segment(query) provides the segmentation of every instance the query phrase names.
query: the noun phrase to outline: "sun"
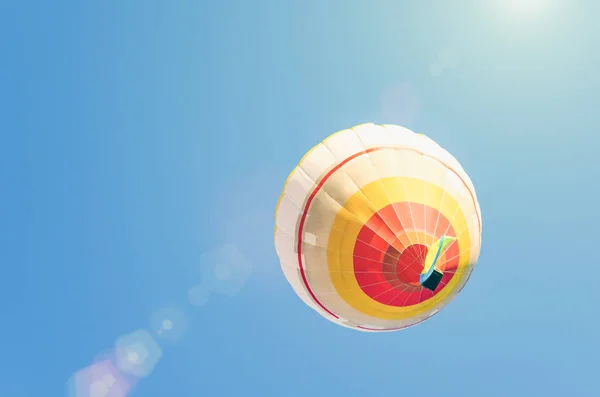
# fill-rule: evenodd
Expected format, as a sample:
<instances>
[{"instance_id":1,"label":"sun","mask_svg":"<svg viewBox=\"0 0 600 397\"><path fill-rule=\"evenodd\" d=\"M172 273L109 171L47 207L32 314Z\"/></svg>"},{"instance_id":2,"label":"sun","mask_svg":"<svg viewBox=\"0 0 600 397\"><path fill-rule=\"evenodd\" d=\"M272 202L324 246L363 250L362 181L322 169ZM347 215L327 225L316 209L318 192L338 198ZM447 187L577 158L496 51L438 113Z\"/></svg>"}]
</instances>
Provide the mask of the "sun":
<instances>
[{"instance_id":1,"label":"sun","mask_svg":"<svg viewBox=\"0 0 600 397\"><path fill-rule=\"evenodd\" d=\"M499 0L499 6L503 8L508 12L512 14L527 16L535 16L547 10L552 0Z\"/></svg>"},{"instance_id":2,"label":"sun","mask_svg":"<svg viewBox=\"0 0 600 397\"><path fill-rule=\"evenodd\" d=\"M505 0L506 6L512 9L522 11L533 11L542 7L545 1L543 0Z\"/></svg>"}]
</instances>

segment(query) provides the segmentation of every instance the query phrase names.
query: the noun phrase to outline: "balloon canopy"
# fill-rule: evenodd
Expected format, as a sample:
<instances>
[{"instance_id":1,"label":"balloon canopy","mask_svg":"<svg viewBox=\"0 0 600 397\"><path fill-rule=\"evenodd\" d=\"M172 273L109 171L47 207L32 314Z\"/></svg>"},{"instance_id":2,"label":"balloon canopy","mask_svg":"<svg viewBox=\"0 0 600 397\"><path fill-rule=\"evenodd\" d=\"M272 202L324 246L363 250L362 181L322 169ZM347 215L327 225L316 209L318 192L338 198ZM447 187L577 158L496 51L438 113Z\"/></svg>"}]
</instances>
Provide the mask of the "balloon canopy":
<instances>
[{"instance_id":1,"label":"balloon canopy","mask_svg":"<svg viewBox=\"0 0 600 397\"><path fill-rule=\"evenodd\" d=\"M307 153L287 179L276 210L275 244L284 274L300 298L309 306L326 318L340 325L363 331L394 331L414 325L431 317L448 304L464 287L478 259L481 241L481 213L472 182L456 159L431 139L399 126L364 124L331 135Z\"/></svg>"}]
</instances>

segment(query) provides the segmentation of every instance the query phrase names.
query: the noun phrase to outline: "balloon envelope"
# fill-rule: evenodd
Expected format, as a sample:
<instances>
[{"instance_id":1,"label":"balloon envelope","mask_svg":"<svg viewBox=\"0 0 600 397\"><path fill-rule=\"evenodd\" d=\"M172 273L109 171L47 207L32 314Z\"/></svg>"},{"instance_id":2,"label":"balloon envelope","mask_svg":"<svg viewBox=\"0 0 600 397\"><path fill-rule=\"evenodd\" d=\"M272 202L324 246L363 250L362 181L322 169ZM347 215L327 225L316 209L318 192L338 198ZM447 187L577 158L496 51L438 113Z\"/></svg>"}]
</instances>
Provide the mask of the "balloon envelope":
<instances>
[{"instance_id":1,"label":"balloon envelope","mask_svg":"<svg viewBox=\"0 0 600 397\"><path fill-rule=\"evenodd\" d=\"M456 159L431 139L399 126L364 124L333 134L308 152L289 176L276 208L275 246L286 278L301 299L324 317L340 325L367 332L394 331L417 324L437 313L451 301L465 285L478 259L481 242L481 213L472 182Z\"/></svg>"}]
</instances>

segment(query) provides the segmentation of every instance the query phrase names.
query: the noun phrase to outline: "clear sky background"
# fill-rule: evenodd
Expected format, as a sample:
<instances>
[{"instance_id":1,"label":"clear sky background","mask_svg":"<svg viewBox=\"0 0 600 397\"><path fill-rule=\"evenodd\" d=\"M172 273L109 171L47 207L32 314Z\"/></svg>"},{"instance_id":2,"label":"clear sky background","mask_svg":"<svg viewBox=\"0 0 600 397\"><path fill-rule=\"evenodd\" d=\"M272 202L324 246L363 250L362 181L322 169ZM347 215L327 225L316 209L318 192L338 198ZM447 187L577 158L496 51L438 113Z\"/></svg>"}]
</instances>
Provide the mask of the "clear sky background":
<instances>
[{"instance_id":1,"label":"clear sky background","mask_svg":"<svg viewBox=\"0 0 600 397\"><path fill-rule=\"evenodd\" d=\"M117 338L145 328L163 350L156 367L130 392L130 397L279 396L595 396L600 365L598 265L600 118L600 38L598 1L527 1L529 8L512 1L194 0L46 1L0 0L0 347L0 395L8 397L64 397L68 379L114 346ZM483 245L480 260L467 287L443 312L421 325L396 333L366 334L339 327L318 316L297 298L282 274L273 247L273 211L287 175L307 150L331 133L367 121L401 124L435 139L461 162L477 188L483 216ZM199 308L189 303L188 290L199 283L222 289ZM156 333L162 314L185 313L185 321L173 320L176 342ZM214 278L215 256L234 273L228 285Z\"/></svg>"}]
</instances>

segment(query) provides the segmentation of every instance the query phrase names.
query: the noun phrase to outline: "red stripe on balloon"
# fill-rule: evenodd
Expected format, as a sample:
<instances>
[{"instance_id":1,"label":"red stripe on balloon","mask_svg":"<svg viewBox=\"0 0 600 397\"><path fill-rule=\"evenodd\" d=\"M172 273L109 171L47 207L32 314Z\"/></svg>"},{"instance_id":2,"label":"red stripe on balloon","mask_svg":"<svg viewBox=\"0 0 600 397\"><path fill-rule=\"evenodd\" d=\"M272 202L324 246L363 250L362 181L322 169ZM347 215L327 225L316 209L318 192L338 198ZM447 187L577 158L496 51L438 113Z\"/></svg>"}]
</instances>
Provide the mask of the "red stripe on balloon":
<instances>
[{"instance_id":1,"label":"red stripe on balloon","mask_svg":"<svg viewBox=\"0 0 600 397\"><path fill-rule=\"evenodd\" d=\"M354 271L357 282L364 293L372 299L382 304L397 307L410 306L421 303L431 298L445 287L452 278L459 260L459 250L457 241L447 248L446 255L447 263L441 264L444 271L447 267L451 272L445 273L439 287L433 292L420 286L419 279L428 249L425 245L417 243L411 245L400 252L390 244L391 237L413 229L433 236L437 239L444 235L455 236L455 231L447 218L434 208L416 203L401 202L386 206L371 217L359 232L353 253ZM386 231L386 234L374 230ZM411 213L416 216L409 217Z\"/></svg>"}]
</instances>

